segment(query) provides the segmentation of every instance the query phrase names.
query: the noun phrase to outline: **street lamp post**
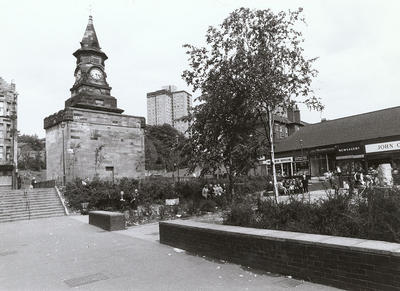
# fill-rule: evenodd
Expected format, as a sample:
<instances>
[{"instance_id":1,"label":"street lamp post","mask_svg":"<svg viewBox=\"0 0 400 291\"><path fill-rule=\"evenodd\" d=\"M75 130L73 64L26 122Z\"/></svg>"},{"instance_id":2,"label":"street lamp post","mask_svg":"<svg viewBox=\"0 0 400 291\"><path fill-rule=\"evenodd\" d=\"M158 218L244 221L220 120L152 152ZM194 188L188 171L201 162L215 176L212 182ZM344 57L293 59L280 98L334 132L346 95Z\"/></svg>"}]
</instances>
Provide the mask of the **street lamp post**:
<instances>
[{"instance_id":1,"label":"street lamp post","mask_svg":"<svg viewBox=\"0 0 400 291\"><path fill-rule=\"evenodd\" d=\"M66 184L66 180L65 165L65 143L64 130L65 124L63 123L61 123L62 133L62 160L63 176L63 186L67 185Z\"/></svg>"},{"instance_id":2,"label":"street lamp post","mask_svg":"<svg viewBox=\"0 0 400 291\"><path fill-rule=\"evenodd\" d=\"M301 149L301 150L302 160L303 158L303 141L301 138L299 141Z\"/></svg>"}]
</instances>

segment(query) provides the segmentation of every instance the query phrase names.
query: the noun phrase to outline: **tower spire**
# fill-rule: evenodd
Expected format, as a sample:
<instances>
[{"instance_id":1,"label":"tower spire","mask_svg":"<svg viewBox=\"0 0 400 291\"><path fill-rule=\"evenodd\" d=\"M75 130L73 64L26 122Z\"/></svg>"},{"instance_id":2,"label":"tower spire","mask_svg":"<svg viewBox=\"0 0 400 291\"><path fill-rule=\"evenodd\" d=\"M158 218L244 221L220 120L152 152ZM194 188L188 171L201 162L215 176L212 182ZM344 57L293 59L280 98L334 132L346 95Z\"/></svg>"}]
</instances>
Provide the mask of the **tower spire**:
<instances>
[{"instance_id":1,"label":"tower spire","mask_svg":"<svg viewBox=\"0 0 400 291\"><path fill-rule=\"evenodd\" d=\"M98 40L94 27L93 23L93 19L92 15L89 15L89 18L87 26L83 37L81 43L81 47L82 49L86 48L90 48L100 50L100 48Z\"/></svg>"}]
</instances>

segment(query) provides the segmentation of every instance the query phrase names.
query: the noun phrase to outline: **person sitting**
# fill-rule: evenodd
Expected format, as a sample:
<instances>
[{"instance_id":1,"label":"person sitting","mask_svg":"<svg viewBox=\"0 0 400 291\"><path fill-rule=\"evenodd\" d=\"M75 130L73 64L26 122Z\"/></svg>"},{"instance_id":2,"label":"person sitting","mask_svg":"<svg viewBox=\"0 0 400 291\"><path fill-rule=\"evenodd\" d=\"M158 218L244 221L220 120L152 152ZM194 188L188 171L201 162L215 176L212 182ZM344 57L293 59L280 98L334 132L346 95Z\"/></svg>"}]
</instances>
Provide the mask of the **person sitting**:
<instances>
[{"instance_id":1,"label":"person sitting","mask_svg":"<svg viewBox=\"0 0 400 291\"><path fill-rule=\"evenodd\" d=\"M293 179L290 179L288 185L288 191L289 195L295 194L295 184Z\"/></svg>"},{"instance_id":2,"label":"person sitting","mask_svg":"<svg viewBox=\"0 0 400 291\"><path fill-rule=\"evenodd\" d=\"M282 193L283 195L287 195L287 189L282 182L277 182L278 193Z\"/></svg>"},{"instance_id":3,"label":"person sitting","mask_svg":"<svg viewBox=\"0 0 400 291\"><path fill-rule=\"evenodd\" d=\"M207 185L205 185L202 190L202 197L205 199L209 198L208 197L208 193L209 191Z\"/></svg>"}]
</instances>

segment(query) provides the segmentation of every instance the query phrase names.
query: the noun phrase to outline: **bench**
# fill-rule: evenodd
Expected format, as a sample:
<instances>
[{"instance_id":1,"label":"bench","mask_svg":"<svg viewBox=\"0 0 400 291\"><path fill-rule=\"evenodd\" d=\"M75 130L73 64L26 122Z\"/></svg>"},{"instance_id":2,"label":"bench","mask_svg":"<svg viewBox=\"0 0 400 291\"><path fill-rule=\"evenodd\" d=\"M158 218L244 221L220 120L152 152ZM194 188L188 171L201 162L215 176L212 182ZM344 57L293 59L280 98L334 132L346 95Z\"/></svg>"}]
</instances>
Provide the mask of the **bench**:
<instances>
[{"instance_id":1,"label":"bench","mask_svg":"<svg viewBox=\"0 0 400 291\"><path fill-rule=\"evenodd\" d=\"M90 211L89 214L89 224L96 226L109 231L120 230L126 229L125 228L125 218L124 214L115 212L103 211Z\"/></svg>"}]
</instances>

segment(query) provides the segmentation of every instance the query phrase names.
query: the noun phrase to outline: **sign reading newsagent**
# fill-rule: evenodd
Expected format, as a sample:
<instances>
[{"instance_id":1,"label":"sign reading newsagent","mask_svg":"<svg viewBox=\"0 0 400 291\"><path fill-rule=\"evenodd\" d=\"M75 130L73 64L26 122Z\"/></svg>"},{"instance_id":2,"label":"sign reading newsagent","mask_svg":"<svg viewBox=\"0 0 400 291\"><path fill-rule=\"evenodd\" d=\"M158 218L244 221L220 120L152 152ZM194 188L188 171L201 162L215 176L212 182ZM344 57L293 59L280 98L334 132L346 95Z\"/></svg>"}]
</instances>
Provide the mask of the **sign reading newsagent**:
<instances>
[{"instance_id":1,"label":"sign reading newsagent","mask_svg":"<svg viewBox=\"0 0 400 291\"><path fill-rule=\"evenodd\" d=\"M365 151L366 153L381 152L387 151L400 150L400 140L398 141L394 141L382 143L371 144L365 145Z\"/></svg>"}]
</instances>

